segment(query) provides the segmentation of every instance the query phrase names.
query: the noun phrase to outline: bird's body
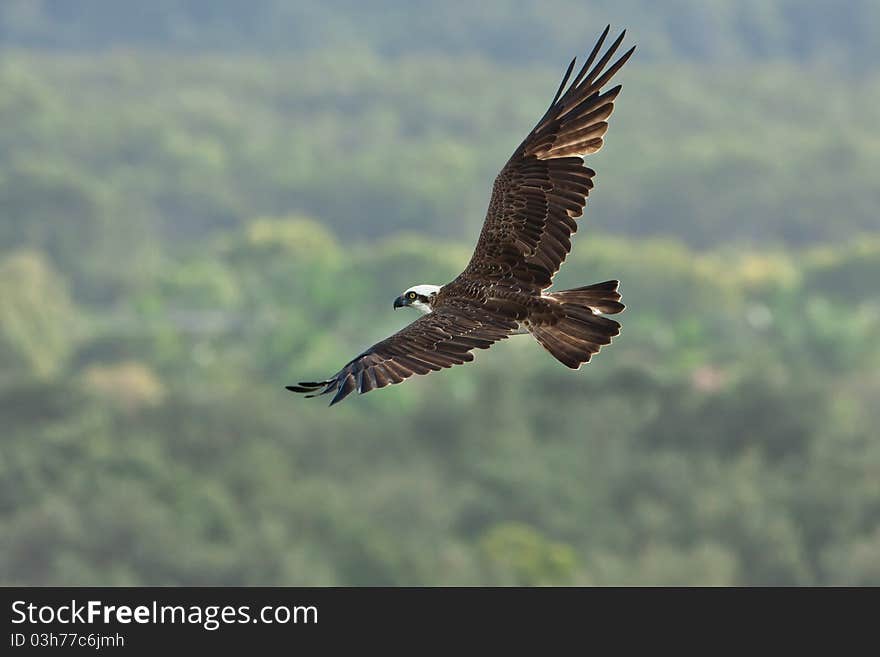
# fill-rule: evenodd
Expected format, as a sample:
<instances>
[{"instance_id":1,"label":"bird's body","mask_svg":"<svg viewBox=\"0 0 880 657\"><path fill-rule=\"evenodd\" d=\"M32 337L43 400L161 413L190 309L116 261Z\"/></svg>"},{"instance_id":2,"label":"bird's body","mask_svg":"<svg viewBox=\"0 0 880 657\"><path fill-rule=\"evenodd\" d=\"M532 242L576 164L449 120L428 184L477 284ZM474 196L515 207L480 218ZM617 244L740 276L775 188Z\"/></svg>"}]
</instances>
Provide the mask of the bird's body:
<instances>
[{"instance_id":1,"label":"bird's body","mask_svg":"<svg viewBox=\"0 0 880 657\"><path fill-rule=\"evenodd\" d=\"M622 312L617 280L562 291L547 291L571 247L571 240L591 189L595 172L584 166L582 157L600 150L620 85L602 93L602 88L631 56L634 47L605 69L626 33L621 34L593 66L608 31L607 27L580 71L566 90L574 64L573 60L548 110L510 159L495 180L486 219L471 261L460 275L446 285L415 285L394 301L394 308L411 307L423 313L422 317L358 355L330 379L288 386L289 390L313 396L333 393L332 406L355 390L361 393L400 382L414 374L423 374L473 360L472 349L483 349L514 334L529 333L562 364L577 369L619 333L619 323L602 315Z\"/></svg>"}]
</instances>

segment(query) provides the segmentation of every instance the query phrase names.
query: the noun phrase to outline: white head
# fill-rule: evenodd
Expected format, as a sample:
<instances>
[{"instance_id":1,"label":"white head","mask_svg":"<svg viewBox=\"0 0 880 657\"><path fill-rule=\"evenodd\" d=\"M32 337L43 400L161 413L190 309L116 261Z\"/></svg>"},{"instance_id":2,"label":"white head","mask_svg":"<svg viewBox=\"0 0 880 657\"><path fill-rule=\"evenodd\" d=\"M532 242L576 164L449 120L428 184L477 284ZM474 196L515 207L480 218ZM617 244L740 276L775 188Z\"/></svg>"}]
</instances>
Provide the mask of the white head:
<instances>
[{"instance_id":1,"label":"white head","mask_svg":"<svg viewBox=\"0 0 880 657\"><path fill-rule=\"evenodd\" d=\"M408 289L394 301L394 308L409 307L415 308L422 313L426 314L431 312L430 299L441 289L440 286L426 284L414 285Z\"/></svg>"}]
</instances>

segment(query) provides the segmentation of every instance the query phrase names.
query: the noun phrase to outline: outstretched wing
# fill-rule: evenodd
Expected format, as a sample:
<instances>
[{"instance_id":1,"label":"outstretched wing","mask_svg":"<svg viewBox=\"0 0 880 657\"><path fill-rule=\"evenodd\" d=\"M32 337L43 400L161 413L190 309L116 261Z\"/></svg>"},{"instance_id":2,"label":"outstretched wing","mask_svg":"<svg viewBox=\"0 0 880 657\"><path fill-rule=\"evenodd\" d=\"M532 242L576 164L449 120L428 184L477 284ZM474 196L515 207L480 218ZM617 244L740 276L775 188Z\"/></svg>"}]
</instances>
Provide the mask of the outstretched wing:
<instances>
[{"instance_id":1,"label":"outstretched wing","mask_svg":"<svg viewBox=\"0 0 880 657\"><path fill-rule=\"evenodd\" d=\"M622 42L625 30L593 65L611 26L604 31L581 69L566 90L575 62L571 63L549 109L515 152L496 178L487 215L474 255L461 276L473 279L507 280L516 287L536 291L547 288L572 247L570 237L577 229L576 218L582 214L595 172L584 166L582 157L601 148L620 85L601 93L602 88L627 61L636 47L629 49L612 66L606 67Z\"/></svg>"},{"instance_id":2,"label":"outstretched wing","mask_svg":"<svg viewBox=\"0 0 880 657\"><path fill-rule=\"evenodd\" d=\"M335 404L356 390L361 393L401 382L415 374L425 374L474 360L472 350L476 348L485 349L497 341L506 338L516 327L516 322L491 314L473 306L464 305L458 306L446 306L420 318L397 333L371 347L348 363L332 377L324 381L304 382L294 386L287 386L288 390L313 396L335 393L329 405Z\"/></svg>"}]
</instances>

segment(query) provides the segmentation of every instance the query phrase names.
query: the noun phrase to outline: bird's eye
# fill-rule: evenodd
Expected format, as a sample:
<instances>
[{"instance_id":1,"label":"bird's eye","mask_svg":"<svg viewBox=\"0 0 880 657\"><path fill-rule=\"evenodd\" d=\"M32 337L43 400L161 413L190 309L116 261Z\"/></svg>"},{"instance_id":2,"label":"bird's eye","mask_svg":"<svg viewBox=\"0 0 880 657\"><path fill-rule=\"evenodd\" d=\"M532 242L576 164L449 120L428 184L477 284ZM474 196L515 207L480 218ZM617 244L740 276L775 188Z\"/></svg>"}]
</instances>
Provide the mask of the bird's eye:
<instances>
[{"instance_id":1,"label":"bird's eye","mask_svg":"<svg viewBox=\"0 0 880 657\"><path fill-rule=\"evenodd\" d=\"M409 299L414 300L416 297L417 296L415 292L409 292L407 296Z\"/></svg>"}]
</instances>

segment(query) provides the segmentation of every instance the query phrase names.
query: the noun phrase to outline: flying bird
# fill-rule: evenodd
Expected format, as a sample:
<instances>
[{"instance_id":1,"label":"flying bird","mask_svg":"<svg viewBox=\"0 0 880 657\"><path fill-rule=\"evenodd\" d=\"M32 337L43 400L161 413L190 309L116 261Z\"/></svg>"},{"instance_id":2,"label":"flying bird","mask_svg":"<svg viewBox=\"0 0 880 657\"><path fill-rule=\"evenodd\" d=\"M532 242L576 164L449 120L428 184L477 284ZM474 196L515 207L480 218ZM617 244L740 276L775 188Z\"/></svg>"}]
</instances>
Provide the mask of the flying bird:
<instances>
[{"instance_id":1,"label":"flying bird","mask_svg":"<svg viewBox=\"0 0 880 657\"><path fill-rule=\"evenodd\" d=\"M584 165L583 157L600 150L621 85L602 90L636 50L633 46L608 67L624 38L625 31L598 57L611 26L606 27L578 73L571 79L576 59L571 62L548 109L497 175L484 224L471 260L459 277L444 285L415 284L394 300L393 308L413 308L423 315L395 334L365 350L330 378L286 387L309 397L332 394L331 407L355 391L362 393L473 360L473 349L484 349L512 335L529 333L554 357L569 368L577 369L619 334L620 323L604 316L624 311L616 280L560 291L549 291L552 279L571 250L571 240L593 184L594 171Z\"/></svg>"}]
</instances>

